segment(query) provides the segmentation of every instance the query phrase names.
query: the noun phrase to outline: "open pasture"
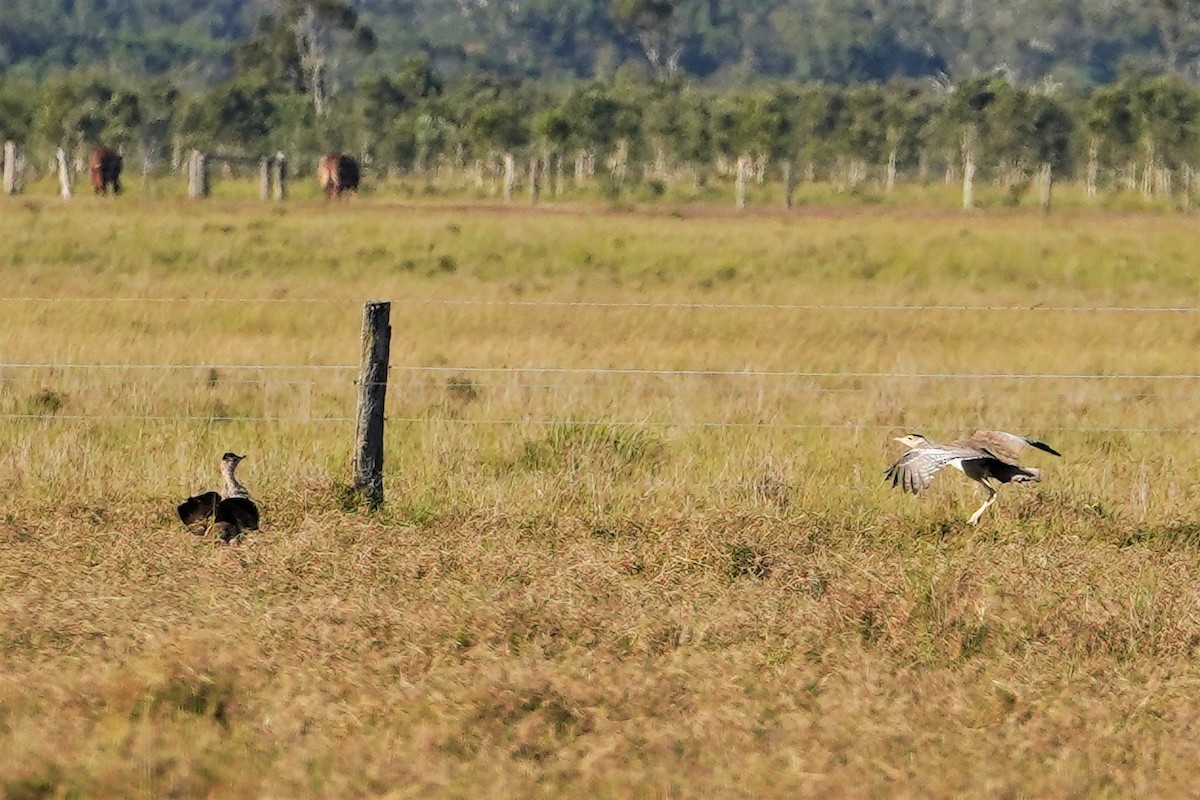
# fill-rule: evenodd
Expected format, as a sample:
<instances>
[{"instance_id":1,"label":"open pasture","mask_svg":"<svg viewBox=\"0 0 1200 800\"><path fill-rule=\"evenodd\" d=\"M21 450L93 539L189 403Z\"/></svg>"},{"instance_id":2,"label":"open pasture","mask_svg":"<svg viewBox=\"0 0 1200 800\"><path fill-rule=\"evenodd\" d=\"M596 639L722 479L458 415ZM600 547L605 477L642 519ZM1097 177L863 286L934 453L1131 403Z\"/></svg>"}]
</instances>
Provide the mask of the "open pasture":
<instances>
[{"instance_id":1,"label":"open pasture","mask_svg":"<svg viewBox=\"0 0 1200 800\"><path fill-rule=\"evenodd\" d=\"M235 797L1180 796L1193 791L1200 627L1198 328L1198 292L1194 218L1182 214L982 212L849 208L739 214L723 209L513 208L358 200L265 206L233 200L0 200L0 492L0 789L6 797ZM1046 482L1006 488L976 529L962 523L981 497L960 474L944 474L917 500L885 487L882 475L908 429L947 440L984 425L1049 440L1065 457L1030 456ZM370 515L346 502L361 303L393 300L385 509ZM225 449L248 455L239 473L264 510L264 528L233 548L190 537L173 516L174 502L213 485Z\"/></svg>"}]
</instances>

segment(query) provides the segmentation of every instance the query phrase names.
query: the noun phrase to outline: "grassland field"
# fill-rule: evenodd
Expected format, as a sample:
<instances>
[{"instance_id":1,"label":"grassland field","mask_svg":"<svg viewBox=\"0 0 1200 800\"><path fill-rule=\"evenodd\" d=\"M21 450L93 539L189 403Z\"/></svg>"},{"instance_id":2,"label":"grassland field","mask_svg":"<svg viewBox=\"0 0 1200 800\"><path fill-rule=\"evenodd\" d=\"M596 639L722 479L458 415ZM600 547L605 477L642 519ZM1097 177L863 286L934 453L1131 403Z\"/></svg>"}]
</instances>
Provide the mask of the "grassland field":
<instances>
[{"instance_id":1,"label":"grassland field","mask_svg":"<svg viewBox=\"0 0 1200 800\"><path fill-rule=\"evenodd\" d=\"M763 203L739 213L723 204L518 203L372 194L331 204L305 194L278 206L251 201L250 186L196 203L160 191L62 202L45 192L0 200L0 798L697 797L1186 797L1195 795L1200 716L1200 403L1200 284L1196 216L1174 210L1064 204L1049 215L998 203L969 214L934 196L903 203L809 202L787 213ZM946 473L917 499L890 489L882 477L907 430L950 439L982 426L1040 436L1064 456L1030 455L1045 481L1007 488L976 528L963 522L983 497L962 475ZM393 301L384 509L368 513L347 498L362 302ZM248 456L238 473L264 509L263 527L233 547L190 536L174 516L175 502L216 484L219 455L229 449Z\"/></svg>"}]
</instances>

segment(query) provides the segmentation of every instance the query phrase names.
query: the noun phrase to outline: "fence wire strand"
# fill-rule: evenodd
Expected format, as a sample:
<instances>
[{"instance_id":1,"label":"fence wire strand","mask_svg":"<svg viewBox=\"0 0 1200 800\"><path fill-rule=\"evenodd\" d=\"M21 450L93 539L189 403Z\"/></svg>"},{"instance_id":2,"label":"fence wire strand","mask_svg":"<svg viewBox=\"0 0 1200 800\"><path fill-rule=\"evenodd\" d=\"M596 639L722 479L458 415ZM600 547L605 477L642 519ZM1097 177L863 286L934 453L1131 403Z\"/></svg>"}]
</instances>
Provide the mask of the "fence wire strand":
<instances>
[{"instance_id":1,"label":"fence wire strand","mask_svg":"<svg viewBox=\"0 0 1200 800\"><path fill-rule=\"evenodd\" d=\"M395 306L412 306L641 309L795 311L834 312L857 311L888 312L1010 312L1063 313L1174 314L1200 314L1200 306L1098 306L951 304L835 304L706 302L655 302L486 299L408 298L390 301ZM186 297L131 297L127 298L0 296L0 303L128 303L207 304L299 304L361 305L361 300L330 298L208 298Z\"/></svg>"},{"instance_id":2,"label":"fence wire strand","mask_svg":"<svg viewBox=\"0 0 1200 800\"><path fill-rule=\"evenodd\" d=\"M927 424L845 423L785 423L763 422L626 420L604 419L544 418L467 419L428 416L416 417L399 417L387 416L388 423L516 427L594 426L598 427L755 430L830 431L870 431L889 430L958 431L953 426ZM355 421L354 417L259 416L195 416L116 414L107 415L19 414L0 414L0 420L53 422L122 421L179 422L217 424L244 422L347 423ZM1045 425L1034 424L1015 424L1011 427L1027 430L1056 431L1076 433L1167 434L1174 435L1194 433L1197 429L1178 427L1126 427Z\"/></svg>"},{"instance_id":3,"label":"fence wire strand","mask_svg":"<svg viewBox=\"0 0 1200 800\"><path fill-rule=\"evenodd\" d=\"M726 369L664 369L621 367L508 367L391 365L389 371L452 374L510 374L523 373L577 375L581 374L673 377L805 378L810 379L901 379L932 380L1034 380L1090 381L1113 380L1179 381L1200 380L1200 373L1001 373L945 372L831 371ZM0 369L57 370L246 370L281 371L294 370L347 371L360 369L359 365L251 364L198 364L22 363L0 363Z\"/></svg>"}]
</instances>

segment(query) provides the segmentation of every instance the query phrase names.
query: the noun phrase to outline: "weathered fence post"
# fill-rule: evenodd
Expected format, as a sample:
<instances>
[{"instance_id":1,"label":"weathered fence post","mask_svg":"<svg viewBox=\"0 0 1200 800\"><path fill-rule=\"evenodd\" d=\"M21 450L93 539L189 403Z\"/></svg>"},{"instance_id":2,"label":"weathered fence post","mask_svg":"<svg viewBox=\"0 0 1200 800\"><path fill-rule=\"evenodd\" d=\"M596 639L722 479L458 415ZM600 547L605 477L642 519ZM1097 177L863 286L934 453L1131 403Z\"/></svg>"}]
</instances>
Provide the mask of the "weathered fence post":
<instances>
[{"instance_id":1,"label":"weathered fence post","mask_svg":"<svg viewBox=\"0 0 1200 800\"><path fill-rule=\"evenodd\" d=\"M259 162L260 198L264 203L271 199L272 171L272 159L268 156L262 156Z\"/></svg>"},{"instance_id":2,"label":"weathered fence post","mask_svg":"<svg viewBox=\"0 0 1200 800\"><path fill-rule=\"evenodd\" d=\"M274 193L274 198L277 202L286 200L287 192L286 188L287 174L287 169L286 158L283 152L277 152L272 162Z\"/></svg>"},{"instance_id":3,"label":"weathered fence post","mask_svg":"<svg viewBox=\"0 0 1200 800\"><path fill-rule=\"evenodd\" d=\"M1043 163L1039 171L1038 176L1039 199L1042 212L1048 214L1051 209L1051 200L1053 179L1052 174L1052 166L1048 163Z\"/></svg>"},{"instance_id":4,"label":"weathered fence post","mask_svg":"<svg viewBox=\"0 0 1200 800\"><path fill-rule=\"evenodd\" d=\"M744 155L738 158L736 166L735 188L736 200L736 207L739 209L744 209L746 205L746 178L750 168L750 158Z\"/></svg>"},{"instance_id":5,"label":"weathered fence post","mask_svg":"<svg viewBox=\"0 0 1200 800\"><path fill-rule=\"evenodd\" d=\"M207 198L210 193L207 158L205 154L198 150L193 150L188 163L188 198Z\"/></svg>"},{"instance_id":6,"label":"weathered fence post","mask_svg":"<svg viewBox=\"0 0 1200 800\"><path fill-rule=\"evenodd\" d=\"M964 154L963 177L962 200L964 210L972 210L974 207L974 180L976 167L974 157L974 152L972 148L964 148Z\"/></svg>"},{"instance_id":7,"label":"weathered fence post","mask_svg":"<svg viewBox=\"0 0 1200 800\"><path fill-rule=\"evenodd\" d=\"M782 169L783 197L783 205L784 209L791 209L793 204L794 179L793 174L793 166L791 160L783 161Z\"/></svg>"},{"instance_id":8,"label":"weathered fence post","mask_svg":"<svg viewBox=\"0 0 1200 800\"><path fill-rule=\"evenodd\" d=\"M515 180L515 159L512 153L505 153L503 160L503 181L502 196L505 203L511 201Z\"/></svg>"},{"instance_id":9,"label":"weathered fence post","mask_svg":"<svg viewBox=\"0 0 1200 800\"><path fill-rule=\"evenodd\" d=\"M73 195L72 178L68 163L68 159L64 148L59 147L56 152L57 173L60 186L60 192L62 199L67 200L71 199Z\"/></svg>"},{"instance_id":10,"label":"weathered fence post","mask_svg":"<svg viewBox=\"0 0 1200 800\"><path fill-rule=\"evenodd\" d=\"M384 416L391 332L390 321L390 302L369 302L364 305L362 332L362 361L359 379L359 395L357 411L353 487L373 510L383 504L383 456Z\"/></svg>"},{"instance_id":11,"label":"weathered fence post","mask_svg":"<svg viewBox=\"0 0 1200 800\"><path fill-rule=\"evenodd\" d=\"M539 198L541 177L539 166L539 158L535 156L530 158L529 169L529 196L531 204L536 204Z\"/></svg>"},{"instance_id":12,"label":"weathered fence post","mask_svg":"<svg viewBox=\"0 0 1200 800\"><path fill-rule=\"evenodd\" d=\"M1093 137L1089 145L1088 159L1085 176L1085 196L1089 199L1093 199L1097 196L1098 190L1099 160L1099 143L1098 138Z\"/></svg>"},{"instance_id":13,"label":"weathered fence post","mask_svg":"<svg viewBox=\"0 0 1200 800\"><path fill-rule=\"evenodd\" d=\"M15 195L21 191L21 170L23 158L16 142L9 140L4 142L3 151L3 180L2 187L4 194Z\"/></svg>"}]
</instances>

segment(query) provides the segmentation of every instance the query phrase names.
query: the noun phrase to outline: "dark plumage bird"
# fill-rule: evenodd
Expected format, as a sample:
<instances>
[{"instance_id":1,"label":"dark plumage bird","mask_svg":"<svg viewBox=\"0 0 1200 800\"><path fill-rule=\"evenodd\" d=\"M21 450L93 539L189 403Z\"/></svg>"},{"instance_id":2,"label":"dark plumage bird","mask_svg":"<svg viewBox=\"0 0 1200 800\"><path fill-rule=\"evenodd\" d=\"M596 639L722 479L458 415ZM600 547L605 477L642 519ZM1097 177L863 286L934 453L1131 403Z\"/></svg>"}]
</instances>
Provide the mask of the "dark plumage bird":
<instances>
[{"instance_id":1,"label":"dark plumage bird","mask_svg":"<svg viewBox=\"0 0 1200 800\"><path fill-rule=\"evenodd\" d=\"M1033 438L1000 431L978 430L969 438L945 444L933 442L916 433L895 438L910 448L886 471L886 479L903 490L915 494L929 486L935 474L947 466L953 466L978 483L989 493L982 506L971 515L967 523L974 525L999 494L991 484L991 479L1000 483L1041 481L1041 471L1035 468L1021 466L1018 462L1019 455L1029 446L1057 456L1062 455L1046 443Z\"/></svg>"},{"instance_id":2,"label":"dark plumage bird","mask_svg":"<svg viewBox=\"0 0 1200 800\"><path fill-rule=\"evenodd\" d=\"M235 471L238 464L244 457L227 451L222 457L221 470L224 484L222 492L210 491L189 498L177 507L180 519L194 535L203 535L207 532L210 520L214 523L215 531L221 541L227 543L240 538L245 530L257 530L259 521L258 508L243 485L236 478Z\"/></svg>"}]
</instances>

